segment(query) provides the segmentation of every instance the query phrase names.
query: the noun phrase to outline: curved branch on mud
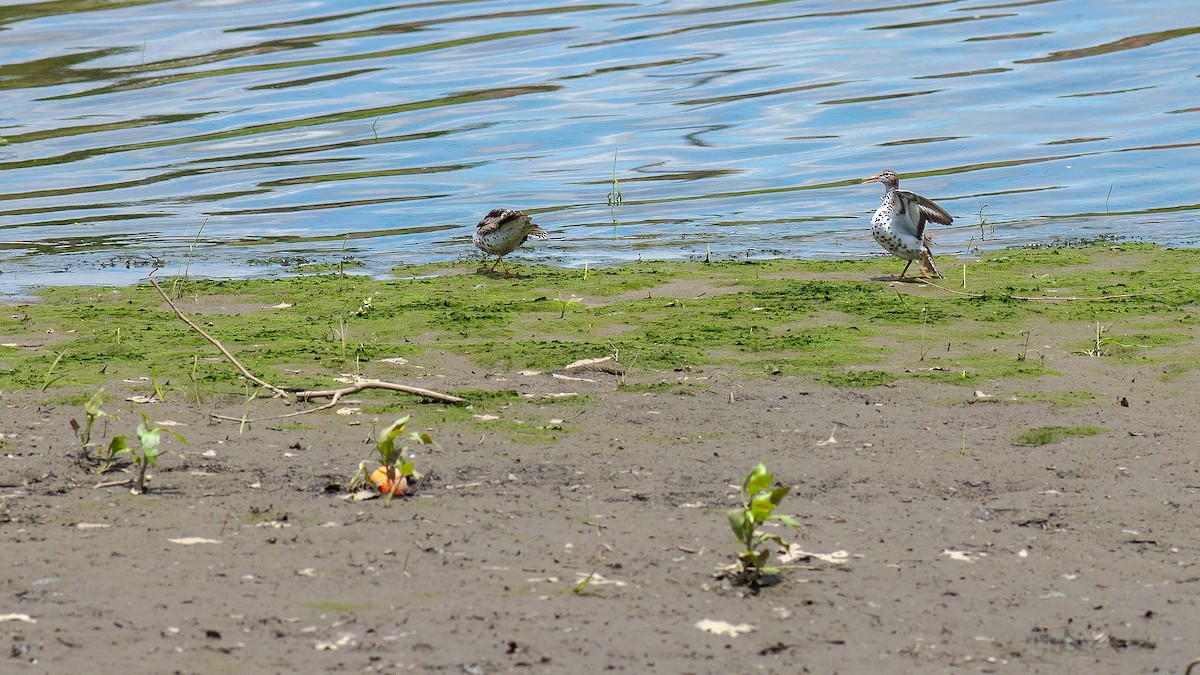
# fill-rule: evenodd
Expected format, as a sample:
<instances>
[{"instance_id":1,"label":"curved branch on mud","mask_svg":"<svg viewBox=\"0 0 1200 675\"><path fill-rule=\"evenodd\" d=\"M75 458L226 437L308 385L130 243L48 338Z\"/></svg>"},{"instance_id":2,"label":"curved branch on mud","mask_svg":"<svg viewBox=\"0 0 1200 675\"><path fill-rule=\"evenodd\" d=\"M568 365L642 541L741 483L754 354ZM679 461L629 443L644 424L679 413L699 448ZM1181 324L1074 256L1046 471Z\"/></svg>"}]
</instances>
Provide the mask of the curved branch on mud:
<instances>
[{"instance_id":1,"label":"curved branch on mud","mask_svg":"<svg viewBox=\"0 0 1200 675\"><path fill-rule=\"evenodd\" d=\"M211 413L211 418L246 423L267 420L281 419L316 412L334 407L343 396L360 392L366 389L382 389L407 393L426 399L445 403L460 404L466 402L463 398L427 389L378 380L361 380L344 388L328 390L304 390L293 393L297 401L306 401L317 398L332 398L329 402L318 407L277 416L256 419L238 418ZM151 276L147 278L155 289L181 320L216 347L239 371L242 375L256 384L273 392L276 397L291 398L287 392L253 375L224 347L220 341L210 335L188 318L173 302Z\"/></svg>"},{"instance_id":2,"label":"curved branch on mud","mask_svg":"<svg viewBox=\"0 0 1200 675\"><path fill-rule=\"evenodd\" d=\"M454 404L464 403L466 399L426 389L377 380L362 380L343 388L330 390L308 390L295 392L295 399L303 401L319 398L331 398L328 402L316 407L275 416L259 418L233 417L210 412L212 419L249 423L289 418L329 409L337 405L343 396L360 392L367 389L382 389L407 393L430 400Z\"/></svg>"},{"instance_id":3,"label":"curved branch on mud","mask_svg":"<svg viewBox=\"0 0 1200 675\"><path fill-rule=\"evenodd\" d=\"M211 336L192 321L178 308L162 289L156 281L151 276L147 277L151 284L180 319L219 349L224 356L237 368L242 375L256 384L273 392L276 397L288 397L286 392L262 380L251 373L216 339Z\"/></svg>"},{"instance_id":4,"label":"curved branch on mud","mask_svg":"<svg viewBox=\"0 0 1200 675\"><path fill-rule=\"evenodd\" d=\"M333 399L325 407L335 405L339 399L343 396L360 392L366 389L382 389L407 393L423 398L445 403L457 404L464 403L465 399L455 396L421 388L372 379L373 380L360 380L344 388L329 390L308 390L295 393L296 400L304 401L319 398L329 398Z\"/></svg>"},{"instance_id":5,"label":"curved branch on mud","mask_svg":"<svg viewBox=\"0 0 1200 675\"><path fill-rule=\"evenodd\" d=\"M212 413L209 414L212 419L237 422L244 424L251 424L264 421L269 421L283 419L303 415L328 409L336 405L336 400L331 402L317 407L293 412L280 415L258 418L236 417Z\"/></svg>"}]
</instances>

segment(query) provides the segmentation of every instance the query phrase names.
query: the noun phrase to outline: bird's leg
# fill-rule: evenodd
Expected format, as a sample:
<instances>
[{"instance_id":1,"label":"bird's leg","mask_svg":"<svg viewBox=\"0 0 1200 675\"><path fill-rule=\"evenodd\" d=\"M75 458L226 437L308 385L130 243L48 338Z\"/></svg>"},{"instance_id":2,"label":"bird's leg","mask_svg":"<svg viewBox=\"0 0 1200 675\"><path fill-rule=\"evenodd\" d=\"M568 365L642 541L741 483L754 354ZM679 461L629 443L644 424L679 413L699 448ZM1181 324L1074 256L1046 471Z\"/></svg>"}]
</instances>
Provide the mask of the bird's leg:
<instances>
[{"instance_id":1,"label":"bird's leg","mask_svg":"<svg viewBox=\"0 0 1200 675\"><path fill-rule=\"evenodd\" d=\"M909 259L908 263L904 269L896 279L898 281L903 280L907 271L911 265L913 261Z\"/></svg>"},{"instance_id":2,"label":"bird's leg","mask_svg":"<svg viewBox=\"0 0 1200 675\"><path fill-rule=\"evenodd\" d=\"M504 278L512 278L513 275L511 273L506 264L501 261L501 264L504 270Z\"/></svg>"},{"instance_id":3,"label":"bird's leg","mask_svg":"<svg viewBox=\"0 0 1200 675\"><path fill-rule=\"evenodd\" d=\"M498 256L497 259L489 269L489 273L494 272L495 270L496 265L500 263L501 261L501 256Z\"/></svg>"}]
</instances>

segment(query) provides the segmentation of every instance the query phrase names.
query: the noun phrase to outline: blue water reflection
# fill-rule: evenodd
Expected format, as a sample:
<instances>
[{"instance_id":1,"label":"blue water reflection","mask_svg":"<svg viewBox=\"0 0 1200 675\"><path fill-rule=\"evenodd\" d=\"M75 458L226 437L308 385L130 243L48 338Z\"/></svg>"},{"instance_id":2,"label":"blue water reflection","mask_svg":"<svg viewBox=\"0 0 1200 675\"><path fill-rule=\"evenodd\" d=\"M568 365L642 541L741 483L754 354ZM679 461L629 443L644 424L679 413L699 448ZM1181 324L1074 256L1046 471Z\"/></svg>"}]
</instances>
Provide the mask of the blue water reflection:
<instances>
[{"instance_id":1,"label":"blue water reflection","mask_svg":"<svg viewBox=\"0 0 1200 675\"><path fill-rule=\"evenodd\" d=\"M12 4L0 8L5 111L0 119L0 291L53 283L130 283L158 265L213 277L286 274L299 261L359 260L377 274L398 263L476 258L469 236L475 222L494 206L529 209L556 238L522 250L523 259L571 265L704 256L854 257L880 254L866 228L880 191L856 181L886 167L957 215L955 226L937 232L942 252L1114 234L1178 245L1195 245L1200 26L1181 26L1194 8L1182 0L1151 0L1132 13L1123 4L1076 1L895 3L795 2L723 4L714 1L574 2L278 2L191 0L165 2ZM617 177L624 203L607 206Z\"/></svg>"}]
</instances>

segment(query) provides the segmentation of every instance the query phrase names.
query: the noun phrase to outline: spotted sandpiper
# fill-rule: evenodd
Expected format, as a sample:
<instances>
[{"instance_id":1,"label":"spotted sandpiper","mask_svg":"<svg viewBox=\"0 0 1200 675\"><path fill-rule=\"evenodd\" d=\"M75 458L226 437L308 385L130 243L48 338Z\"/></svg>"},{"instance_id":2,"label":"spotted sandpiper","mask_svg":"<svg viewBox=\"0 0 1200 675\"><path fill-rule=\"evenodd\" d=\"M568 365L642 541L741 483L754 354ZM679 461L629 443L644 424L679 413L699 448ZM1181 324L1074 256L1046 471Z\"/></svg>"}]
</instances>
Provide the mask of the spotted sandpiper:
<instances>
[{"instance_id":1,"label":"spotted sandpiper","mask_svg":"<svg viewBox=\"0 0 1200 675\"><path fill-rule=\"evenodd\" d=\"M476 246L486 253L498 257L488 272L494 272L497 263L504 267L504 277L511 279L512 275L501 257L514 251L531 236L543 239L549 234L532 222L529 216L524 211L501 209L492 209L478 224L472 239Z\"/></svg>"},{"instance_id":2,"label":"spotted sandpiper","mask_svg":"<svg viewBox=\"0 0 1200 675\"><path fill-rule=\"evenodd\" d=\"M886 169L871 177L863 179L862 183L877 182L884 184L885 193L872 219L872 236L885 250L909 263L896 279L901 281L914 260L919 260L923 276L942 277L935 266L931 250L932 238L925 225L930 221L944 225L952 224L953 217L933 201L909 191L899 190L899 176L893 171Z\"/></svg>"}]
</instances>

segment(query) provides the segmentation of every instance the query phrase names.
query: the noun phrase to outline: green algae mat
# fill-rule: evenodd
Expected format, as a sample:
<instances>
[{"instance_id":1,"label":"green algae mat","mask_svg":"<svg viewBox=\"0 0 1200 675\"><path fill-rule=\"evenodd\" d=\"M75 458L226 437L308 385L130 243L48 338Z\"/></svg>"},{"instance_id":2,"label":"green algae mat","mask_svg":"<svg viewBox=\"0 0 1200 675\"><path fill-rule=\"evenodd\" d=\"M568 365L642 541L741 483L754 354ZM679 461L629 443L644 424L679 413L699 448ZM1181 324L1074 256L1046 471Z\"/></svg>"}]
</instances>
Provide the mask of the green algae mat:
<instances>
[{"instance_id":1,"label":"green algae mat","mask_svg":"<svg viewBox=\"0 0 1200 675\"><path fill-rule=\"evenodd\" d=\"M256 373L280 387L307 387L338 374L367 372L380 359L414 359L427 352L458 355L490 370L555 369L580 359L612 356L630 373L652 373L723 364L745 374L806 376L837 386L873 387L907 377L970 385L986 379L1053 375L1055 365L1045 355L1056 352L1160 363L1164 379L1196 368L1192 340L1200 303L1200 250L1168 250L1153 245L1104 243L1077 247L1002 250L967 259L940 258L945 279L892 281L898 265L892 258L864 261L647 262L590 270L517 266L518 278L504 279L461 264L403 267L390 280L329 272L285 279L228 281L164 277L159 282L182 310ZM210 343L184 323L149 284L117 288L83 287L45 288L29 301L9 304L0 321L0 389L45 390L74 386L91 387L116 378L144 377L203 393L246 390L245 381Z\"/></svg>"}]
</instances>

